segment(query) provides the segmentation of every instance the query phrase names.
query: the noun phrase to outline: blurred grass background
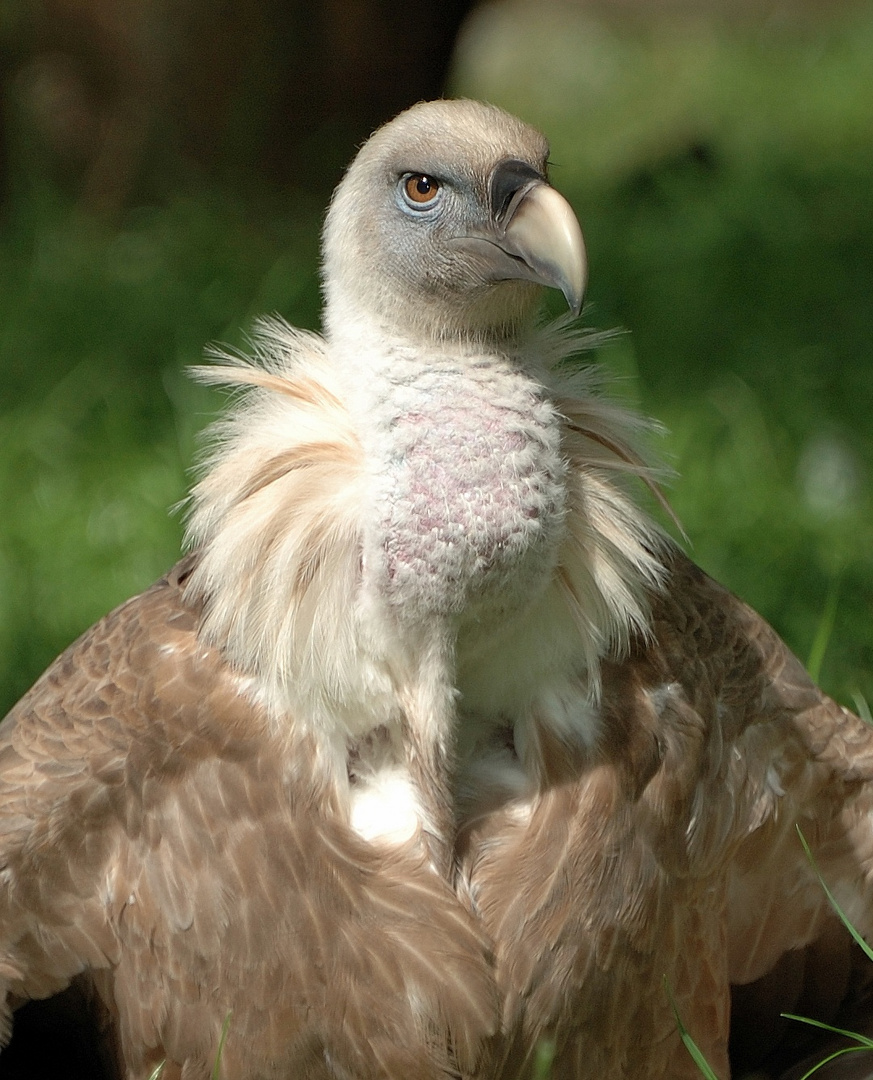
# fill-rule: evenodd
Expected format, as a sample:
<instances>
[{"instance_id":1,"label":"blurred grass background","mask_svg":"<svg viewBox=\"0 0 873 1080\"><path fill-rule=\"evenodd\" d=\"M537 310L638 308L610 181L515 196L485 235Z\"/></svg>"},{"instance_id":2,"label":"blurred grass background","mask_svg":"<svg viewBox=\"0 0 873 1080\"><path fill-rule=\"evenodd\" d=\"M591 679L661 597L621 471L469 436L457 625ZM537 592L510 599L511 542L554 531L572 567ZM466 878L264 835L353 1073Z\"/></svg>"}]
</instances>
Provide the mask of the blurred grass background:
<instances>
[{"instance_id":1,"label":"blurred grass background","mask_svg":"<svg viewBox=\"0 0 873 1080\"><path fill-rule=\"evenodd\" d=\"M820 682L847 705L858 692L873 700L873 423L873 4L632 4L510 0L476 6L461 30L451 67L448 92L493 100L542 128L552 139L553 180L576 206L590 248L590 323L629 331L596 358L617 376L616 388L668 428L658 449L680 475L669 495L690 537L692 557L764 614L804 661L821 645ZM179 555L181 519L167 511L185 495L200 431L220 402L184 376L210 340L240 345L255 315L276 310L297 325L318 326L317 247L324 194L292 177L175 168L124 195L109 213L95 213L67 182L27 121L25 78L9 78L5 88L6 174L0 240L0 715L60 650L103 613L159 576ZM0 18L0 61L10 64L28 4L15 0ZM312 160L347 160L354 148L337 129L308 142Z\"/></svg>"}]
</instances>

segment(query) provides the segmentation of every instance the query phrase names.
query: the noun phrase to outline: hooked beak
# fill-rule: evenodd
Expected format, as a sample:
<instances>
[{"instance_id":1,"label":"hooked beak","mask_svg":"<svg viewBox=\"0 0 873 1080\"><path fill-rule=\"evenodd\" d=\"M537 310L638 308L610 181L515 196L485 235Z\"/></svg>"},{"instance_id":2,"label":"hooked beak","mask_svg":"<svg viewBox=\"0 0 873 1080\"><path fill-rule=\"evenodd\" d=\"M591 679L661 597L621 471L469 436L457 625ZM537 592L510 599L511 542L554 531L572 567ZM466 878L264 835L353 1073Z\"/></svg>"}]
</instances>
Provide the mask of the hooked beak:
<instances>
[{"instance_id":1,"label":"hooked beak","mask_svg":"<svg viewBox=\"0 0 873 1080\"><path fill-rule=\"evenodd\" d=\"M541 284L561 290L574 317L580 315L587 279L587 260L583 236L577 219L569 203L553 188L540 180L529 186L510 204L499 245L507 254L521 260L532 273L531 279Z\"/></svg>"},{"instance_id":2,"label":"hooked beak","mask_svg":"<svg viewBox=\"0 0 873 1080\"><path fill-rule=\"evenodd\" d=\"M539 173L524 162L509 160L499 164L491 179L491 219L486 227L470 233L464 238L467 244L475 247L483 272L490 281L525 280L561 290L574 316L578 316L581 310L587 278L587 262L583 236L575 214L569 204Z\"/></svg>"}]
</instances>

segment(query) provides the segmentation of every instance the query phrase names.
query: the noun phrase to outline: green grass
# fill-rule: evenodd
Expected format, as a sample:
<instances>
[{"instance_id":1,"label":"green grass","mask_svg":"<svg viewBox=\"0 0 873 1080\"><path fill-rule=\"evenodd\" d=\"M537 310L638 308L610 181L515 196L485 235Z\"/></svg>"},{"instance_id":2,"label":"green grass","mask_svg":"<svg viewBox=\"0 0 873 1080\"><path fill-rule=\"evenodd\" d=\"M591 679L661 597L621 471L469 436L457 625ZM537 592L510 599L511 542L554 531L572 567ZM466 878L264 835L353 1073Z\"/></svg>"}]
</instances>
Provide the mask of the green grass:
<instances>
[{"instance_id":1,"label":"green grass","mask_svg":"<svg viewBox=\"0 0 873 1080\"><path fill-rule=\"evenodd\" d=\"M102 614L170 568L180 550L182 515L169 512L187 492L197 448L196 435L218 408L220 397L192 383L184 368L202 360L203 345L214 340L239 345L256 314L278 309L311 324L315 319L317 284L314 276L317 217L310 212L304 220L270 206L243 209L204 191L197 200L181 199L163 208L131 213L119 231L106 231L48 202L20 207L0 239L0 274L11 286L0 294L0 507L0 704L10 705L60 649Z\"/></svg>"},{"instance_id":2,"label":"green grass","mask_svg":"<svg viewBox=\"0 0 873 1080\"><path fill-rule=\"evenodd\" d=\"M665 975L664 980L664 990L670 1004L676 1026L683 1044L703 1077L707 1080L719 1080L706 1058L685 1026L674 998L668 981Z\"/></svg>"},{"instance_id":3,"label":"green grass","mask_svg":"<svg viewBox=\"0 0 873 1080\"><path fill-rule=\"evenodd\" d=\"M856 693L873 700L873 438L873 303L873 7L818 26L787 22L733 27L691 19L616 27L578 10L502 5L483 9L457 58L454 89L504 104L550 132L555 180L578 209L590 250L592 322L629 329L598 358L618 379L617 390L663 421L670 432L658 448L680 475L669 495L690 537L692 557L762 612L804 660L811 657L824 687L850 705ZM147 584L175 561L181 520L167 511L185 495L199 432L219 400L183 375L211 340L238 345L255 315L276 310L300 325L317 326L316 250L321 211L297 193L266 191L245 203L209 188L179 192L156 205L133 207L112 230L79 217L23 157L13 161L13 198L0 229L0 663L0 708L11 704L61 648L110 607Z\"/></svg>"},{"instance_id":4,"label":"green grass","mask_svg":"<svg viewBox=\"0 0 873 1080\"><path fill-rule=\"evenodd\" d=\"M850 1040L853 1045L846 1046L828 1054L804 1073L800 1080L807 1080L830 1062L846 1055L861 1052L868 1052L873 1050L873 1041L863 1035L804 1017L783 1012L782 1017L787 1018L827 1032L831 1034L842 1036Z\"/></svg>"},{"instance_id":5,"label":"green grass","mask_svg":"<svg viewBox=\"0 0 873 1080\"><path fill-rule=\"evenodd\" d=\"M221 1068L221 1063L225 1045L231 1025L232 1012L230 1010L226 1015L222 1025L218 1045L210 1074L210 1080L219 1080ZM148 1080L160 1080L166 1066L166 1060L159 1063L149 1075Z\"/></svg>"}]
</instances>

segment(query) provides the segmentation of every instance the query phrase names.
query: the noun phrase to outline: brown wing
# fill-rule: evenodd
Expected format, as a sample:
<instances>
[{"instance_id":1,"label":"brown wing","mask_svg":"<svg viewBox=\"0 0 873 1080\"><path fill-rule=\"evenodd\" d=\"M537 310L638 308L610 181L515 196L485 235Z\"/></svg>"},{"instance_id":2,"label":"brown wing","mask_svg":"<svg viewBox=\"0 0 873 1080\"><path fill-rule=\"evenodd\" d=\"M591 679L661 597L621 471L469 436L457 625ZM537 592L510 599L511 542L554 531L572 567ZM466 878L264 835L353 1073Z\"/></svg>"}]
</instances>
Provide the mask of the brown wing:
<instances>
[{"instance_id":1,"label":"brown wing","mask_svg":"<svg viewBox=\"0 0 873 1080\"><path fill-rule=\"evenodd\" d=\"M658 611L658 642L682 690L704 722L707 748L690 818L689 853L700 868L710 856L726 866L728 977L733 984L732 1057L746 1067L765 1060L776 1071L807 1041L811 1030L781 1019L783 1011L841 1023L839 1009L850 1008L871 978L871 969L837 918L798 837L798 826L811 846L817 867L858 929L867 934L873 929L868 880L873 838L870 815L873 798L873 731L820 692L781 640L760 617L684 559L676 564L669 594Z\"/></svg>"},{"instance_id":2,"label":"brown wing","mask_svg":"<svg viewBox=\"0 0 873 1080\"><path fill-rule=\"evenodd\" d=\"M108 616L61 656L0 726L0 983L13 1000L56 993L81 971L89 971L116 1016L127 1075L141 1077L166 1057L169 1075L209 1076L225 1017L230 1015L222 1076L232 1077L445 1077L471 1074L496 1023L495 995L485 939L449 890L410 847L387 855L357 840L332 810L304 739L275 728L245 696L235 675L197 636L197 612L185 607L180 586L191 564L182 563L169 577Z\"/></svg>"},{"instance_id":3,"label":"brown wing","mask_svg":"<svg viewBox=\"0 0 873 1080\"><path fill-rule=\"evenodd\" d=\"M514 804L481 816L463 835L462 856L485 925L497 943L498 980L507 997L506 1027L513 1036L502 1076L526 1076L535 1043L545 1037L555 1042L555 1074L564 1077L696 1077L700 1075L680 1040L666 986L684 1023L720 1077L728 1073L729 982L749 983L764 975L792 950L807 947L800 979L778 980L768 996L747 995L747 1020L760 1035L764 1007L776 1018L780 1009L815 1000L824 1011L847 990L849 951L795 831L800 823L824 872L852 905L864 929L870 916L862 880L870 841L868 779L873 769L873 732L821 694L770 628L742 603L677 554L667 590L653 601L654 638L604 670L602 744L595 756L563 747L563 766L525 814Z\"/></svg>"}]
</instances>

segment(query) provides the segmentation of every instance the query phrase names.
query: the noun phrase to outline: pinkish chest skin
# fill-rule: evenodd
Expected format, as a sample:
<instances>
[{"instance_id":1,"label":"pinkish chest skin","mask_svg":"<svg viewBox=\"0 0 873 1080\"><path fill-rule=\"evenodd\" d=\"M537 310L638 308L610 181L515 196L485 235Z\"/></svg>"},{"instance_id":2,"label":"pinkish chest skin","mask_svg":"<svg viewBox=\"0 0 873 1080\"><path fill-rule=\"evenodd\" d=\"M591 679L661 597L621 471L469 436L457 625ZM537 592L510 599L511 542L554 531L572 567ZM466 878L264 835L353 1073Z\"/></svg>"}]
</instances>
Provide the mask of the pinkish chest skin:
<instances>
[{"instance_id":1,"label":"pinkish chest skin","mask_svg":"<svg viewBox=\"0 0 873 1080\"><path fill-rule=\"evenodd\" d=\"M472 616L474 620L493 618L518 608L542 589L554 569L555 553L563 530L565 465L562 459L557 416L535 382L502 357L462 366L454 357L427 366L395 364L381 408L378 516L378 564L369 568L380 577L379 588L393 606L410 605L420 614Z\"/></svg>"}]
</instances>

